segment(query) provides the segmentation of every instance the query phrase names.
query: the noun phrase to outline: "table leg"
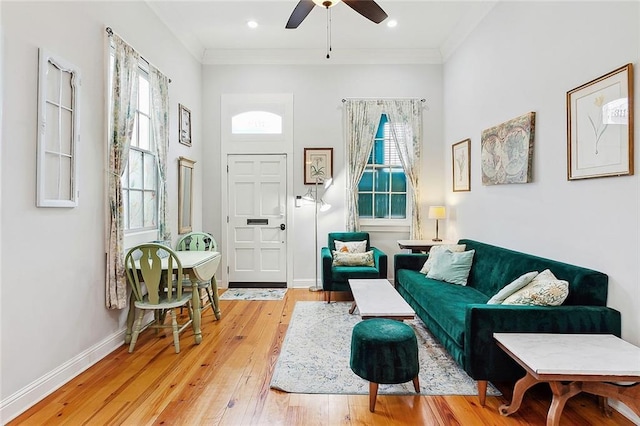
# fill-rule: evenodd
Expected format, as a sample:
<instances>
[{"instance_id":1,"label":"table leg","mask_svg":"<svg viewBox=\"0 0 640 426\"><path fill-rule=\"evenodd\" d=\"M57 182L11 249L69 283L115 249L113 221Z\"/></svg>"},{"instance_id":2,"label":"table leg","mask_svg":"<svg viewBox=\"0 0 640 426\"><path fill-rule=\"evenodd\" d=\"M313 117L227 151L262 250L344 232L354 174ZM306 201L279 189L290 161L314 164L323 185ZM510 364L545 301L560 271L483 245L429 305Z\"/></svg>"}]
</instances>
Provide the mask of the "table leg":
<instances>
[{"instance_id":1,"label":"table leg","mask_svg":"<svg viewBox=\"0 0 640 426\"><path fill-rule=\"evenodd\" d=\"M548 412L546 426L558 426L559 424L562 411L568 399L583 391L582 390L580 382L572 382L566 385L558 381L551 381L549 384L553 393L553 398Z\"/></svg>"},{"instance_id":2,"label":"table leg","mask_svg":"<svg viewBox=\"0 0 640 426\"><path fill-rule=\"evenodd\" d=\"M623 403L633 411L636 415L640 416L640 383L629 385L619 385L611 383L595 382L582 382L582 391L593 394L616 399Z\"/></svg>"},{"instance_id":3,"label":"table leg","mask_svg":"<svg viewBox=\"0 0 640 426\"><path fill-rule=\"evenodd\" d=\"M131 292L129 304L129 309L127 317L126 324L125 344L129 344L131 342L132 334L132 328L135 318L135 307L134 303L135 299L133 292Z\"/></svg>"},{"instance_id":4,"label":"table leg","mask_svg":"<svg viewBox=\"0 0 640 426\"><path fill-rule=\"evenodd\" d=\"M516 382L513 393L511 404L504 404L499 407L499 411L501 415L506 416L515 413L519 409L524 395L527 390L531 387L540 382L531 375L531 374L527 372L525 376Z\"/></svg>"},{"instance_id":5,"label":"table leg","mask_svg":"<svg viewBox=\"0 0 640 426\"><path fill-rule=\"evenodd\" d=\"M353 314L355 311L355 310L357 307L356 301L353 301L352 304L351 308L349 310L349 314Z\"/></svg>"},{"instance_id":6,"label":"table leg","mask_svg":"<svg viewBox=\"0 0 640 426\"><path fill-rule=\"evenodd\" d=\"M193 320L192 325L196 344L200 344L202 340L201 325L201 312L200 293L198 289L198 282L195 276L191 277L190 275L190 279L192 286L192 298Z\"/></svg>"},{"instance_id":7,"label":"table leg","mask_svg":"<svg viewBox=\"0 0 640 426\"><path fill-rule=\"evenodd\" d=\"M221 316L221 312L219 306L219 298L217 282L215 276L213 276L211 282L211 292L212 290L214 303L213 309L216 320L220 320Z\"/></svg>"}]
</instances>

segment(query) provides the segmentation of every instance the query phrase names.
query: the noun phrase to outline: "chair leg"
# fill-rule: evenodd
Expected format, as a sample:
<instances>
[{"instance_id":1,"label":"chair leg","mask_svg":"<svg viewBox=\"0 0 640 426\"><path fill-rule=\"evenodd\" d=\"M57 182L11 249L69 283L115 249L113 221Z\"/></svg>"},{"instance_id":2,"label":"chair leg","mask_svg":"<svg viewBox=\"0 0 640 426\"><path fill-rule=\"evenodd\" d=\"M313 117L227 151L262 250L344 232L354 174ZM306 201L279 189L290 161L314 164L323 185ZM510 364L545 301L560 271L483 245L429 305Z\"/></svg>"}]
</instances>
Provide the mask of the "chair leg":
<instances>
[{"instance_id":1,"label":"chair leg","mask_svg":"<svg viewBox=\"0 0 640 426\"><path fill-rule=\"evenodd\" d=\"M478 380L477 383L478 394L479 400L480 405L483 407L485 406L486 398L486 394L488 381L484 380Z\"/></svg>"},{"instance_id":2,"label":"chair leg","mask_svg":"<svg viewBox=\"0 0 640 426\"><path fill-rule=\"evenodd\" d=\"M176 354L180 352L179 335L177 321L177 313L175 309L170 309L166 312L171 316L172 320L172 324L173 336L175 350Z\"/></svg>"},{"instance_id":3,"label":"chair leg","mask_svg":"<svg viewBox=\"0 0 640 426\"><path fill-rule=\"evenodd\" d=\"M370 382L369 399L369 406L370 412L374 412L375 410L376 401L378 389L378 383Z\"/></svg>"},{"instance_id":4,"label":"chair leg","mask_svg":"<svg viewBox=\"0 0 640 426\"><path fill-rule=\"evenodd\" d=\"M420 387L419 380L419 376L416 376L413 380L414 388L416 392L416 393L420 393Z\"/></svg>"},{"instance_id":5,"label":"chair leg","mask_svg":"<svg viewBox=\"0 0 640 426\"><path fill-rule=\"evenodd\" d=\"M139 334L142 327L142 323L144 315L144 310L140 309L138 313L138 315L135 322L133 326L133 330L129 347L129 353L132 353L134 349Z\"/></svg>"},{"instance_id":6,"label":"chair leg","mask_svg":"<svg viewBox=\"0 0 640 426\"><path fill-rule=\"evenodd\" d=\"M330 304L331 298L331 291L326 291L325 294L325 298L328 304L329 302Z\"/></svg>"}]
</instances>

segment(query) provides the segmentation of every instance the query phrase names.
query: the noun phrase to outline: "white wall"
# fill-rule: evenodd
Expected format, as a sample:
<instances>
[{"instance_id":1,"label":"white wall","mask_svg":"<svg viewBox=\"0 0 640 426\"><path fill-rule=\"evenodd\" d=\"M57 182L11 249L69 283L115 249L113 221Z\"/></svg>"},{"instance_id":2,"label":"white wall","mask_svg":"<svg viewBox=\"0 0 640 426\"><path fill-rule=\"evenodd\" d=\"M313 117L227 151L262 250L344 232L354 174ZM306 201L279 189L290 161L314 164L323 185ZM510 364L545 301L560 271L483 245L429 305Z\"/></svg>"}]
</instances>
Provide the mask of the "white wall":
<instances>
[{"instance_id":1,"label":"white wall","mask_svg":"<svg viewBox=\"0 0 640 426\"><path fill-rule=\"evenodd\" d=\"M18 413L44 390L52 388L121 344L125 312L105 308L105 198L104 183L106 126L105 115L105 27L110 26L146 58L170 77L171 146L169 156L169 217L174 240L177 236L177 157L181 155L197 160L202 158L201 115L201 66L159 21L144 2L2 2L1 6L4 43L2 60L3 106L1 166L2 198L1 226L2 282L1 319L2 345L0 415L4 420ZM82 73L80 109L80 142L78 147L80 196L78 208L69 209L35 208L37 88L38 51L40 46L79 66ZM191 108L193 124L193 149L177 144L177 110L179 101ZM201 198L198 193L194 207L194 227L201 227ZM201 189L201 160L196 166L195 189Z\"/></svg>"},{"instance_id":2,"label":"white wall","mask_svg":"<svg viewBox=\"0 0 640 426\"><path fill-rule=\"evenodd\" d=\"M319 215L318 246L325 246L328 232L345 230L345 161L342 119L343 115L342 99L350 97L411 97L426 98L428 108L424 112L424 138L422 191L428 203L439 203L443 202L442 99L442 67L438 65L322 65L318 66L240 65L236 66L204 66L203 71L203 109L205 117L203 132L207 141L204 155L209 163L204 176L204 228L219 236L222 231L220 199L225 193L219 184L223 170L220 166L220 98L221 94L294 93L294 182L293 195L304 195L307 189L303 184L303 148L308 147L334 147L334 183L325 194L325 200L333 206L331 210ZM313 239L314 233L314 216L312 207L296 208L289 229L293 233L295 242L290 250L294 264L293 280L289 279L296 286L312 285L315 273ZM408 238L408 233L372 233L372 243L386 252L390 258L390 277L393 272L392 263L393 254L399 251L395 240ZM427 220L427 232L432 232L431 223ZM221 270L226 270L224 258Z\"/></svg>"},{"instance_id":3,"label":"white wall","mask_svg":"<svg viewBox=\"0 0 640 426\"><path fill-rule=\"evenodd\" d=\"M447 178L447 203L452 207L453 219L448 222L448 230L451 236L476 239L602 271L609 275L609 306L622 311L623 338L640 345L639 209L638 108L635 114L636 172L634 176L568 181L566 165L566 92L627 63L634 63L636 85L640 78L639 2L501 2L484 20L445 65L445 137L446 165L450 164L450 145L467 137L472 139L471 174L471 193L453 193ZM521 185L481 186L480 137L483 130L530 111L536 111L533 176L533 183ZM636 89L635 105L639 97Z\"/></svg>"}]
</instances>

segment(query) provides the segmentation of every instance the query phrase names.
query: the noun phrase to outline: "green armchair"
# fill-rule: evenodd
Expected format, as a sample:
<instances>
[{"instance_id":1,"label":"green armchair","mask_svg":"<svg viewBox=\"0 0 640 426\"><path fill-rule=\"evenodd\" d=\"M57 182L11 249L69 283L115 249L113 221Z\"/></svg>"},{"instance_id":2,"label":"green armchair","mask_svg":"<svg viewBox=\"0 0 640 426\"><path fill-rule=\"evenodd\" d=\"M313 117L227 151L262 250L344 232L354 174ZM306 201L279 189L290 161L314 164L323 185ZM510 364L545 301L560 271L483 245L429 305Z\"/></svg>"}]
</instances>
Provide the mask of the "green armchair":
<instances>
[{"instance_id":1,"label":"green armchair","mask_svg":"<svg viewBox=\"0 0 640 426\"><path fill-rule=\"evenodd\" d=\"M328 246L321 249L322 275L322 283L327 303L331 302L331 291L350 291L348 279L368 279L387 278L388 260L386 254L377 248L370 246L370 241L369 234L365 232L341 232L339 233L328 233ZM336 240L346 242L362 241L366 240L366 251L373 251L374 262L374 266L333 266L333 260L332 251L336 250L335 245Z\"/></svg>"}]
</instances>

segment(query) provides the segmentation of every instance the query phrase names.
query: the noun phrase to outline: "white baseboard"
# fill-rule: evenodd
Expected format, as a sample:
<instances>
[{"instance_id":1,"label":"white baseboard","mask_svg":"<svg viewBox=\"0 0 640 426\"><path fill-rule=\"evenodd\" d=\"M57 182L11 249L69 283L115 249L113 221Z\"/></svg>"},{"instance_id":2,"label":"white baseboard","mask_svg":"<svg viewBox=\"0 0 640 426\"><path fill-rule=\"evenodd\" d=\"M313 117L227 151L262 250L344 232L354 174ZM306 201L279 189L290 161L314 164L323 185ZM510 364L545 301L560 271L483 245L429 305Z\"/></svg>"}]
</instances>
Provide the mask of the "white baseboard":
<instances>
[{"instance_id":1,"label":"white baseboard","mask_svg":"<svg viewBox=\"0 0 640 426\"><path fill-rule=\"evenodd\" d=\"M28 409L102 359L110 353L123 345L125 329L123 328L85 351L11 395L0 402L0 422L4 425Z\"/></svg>"}]
</instances>

